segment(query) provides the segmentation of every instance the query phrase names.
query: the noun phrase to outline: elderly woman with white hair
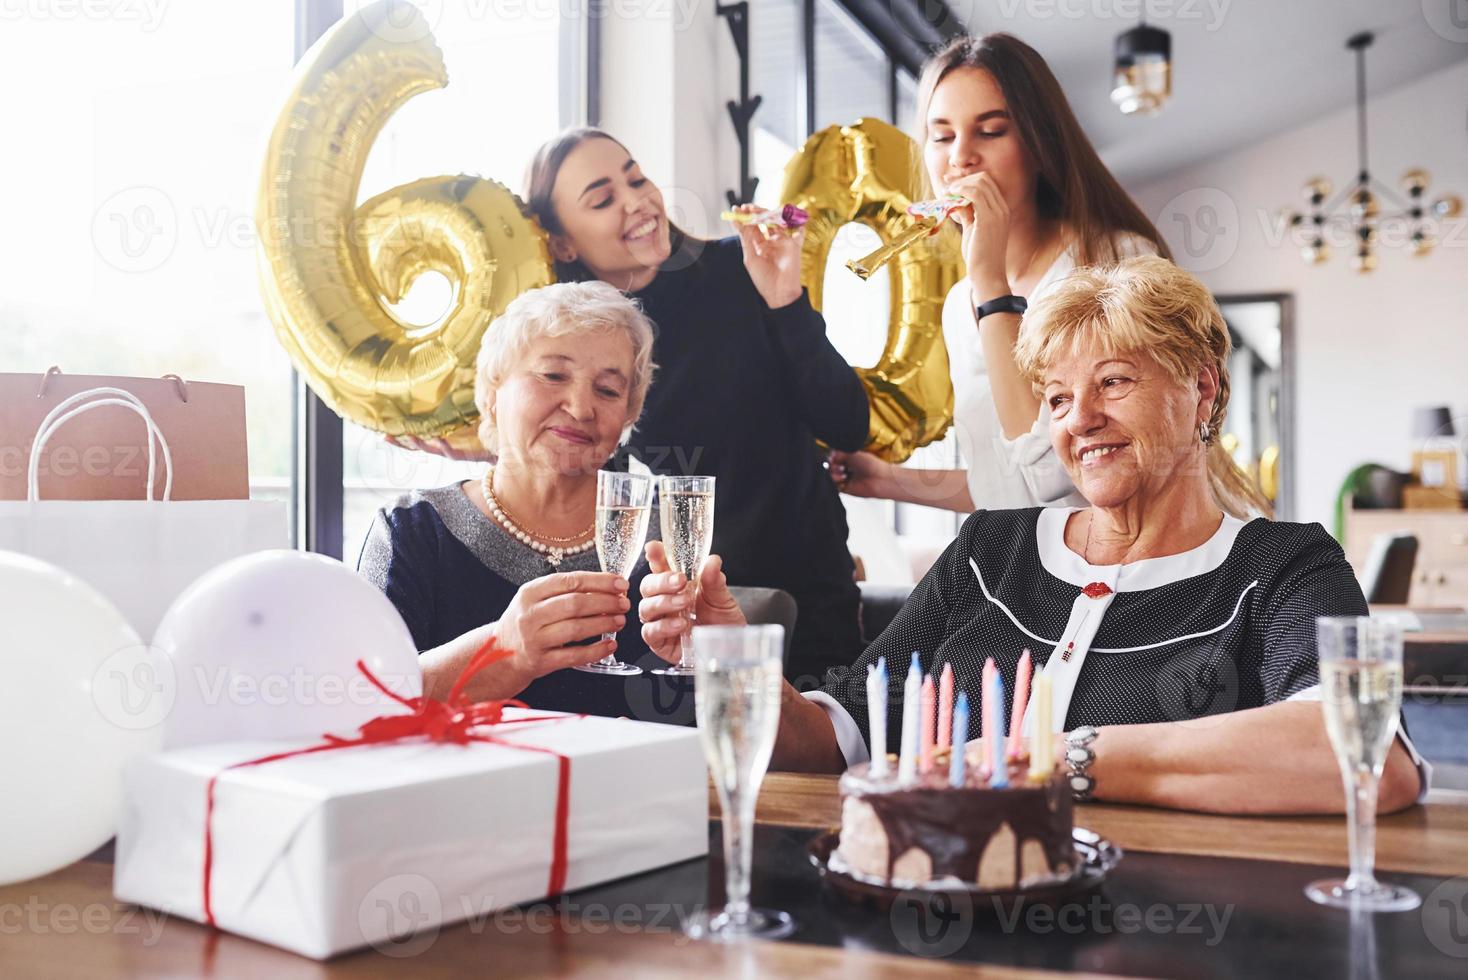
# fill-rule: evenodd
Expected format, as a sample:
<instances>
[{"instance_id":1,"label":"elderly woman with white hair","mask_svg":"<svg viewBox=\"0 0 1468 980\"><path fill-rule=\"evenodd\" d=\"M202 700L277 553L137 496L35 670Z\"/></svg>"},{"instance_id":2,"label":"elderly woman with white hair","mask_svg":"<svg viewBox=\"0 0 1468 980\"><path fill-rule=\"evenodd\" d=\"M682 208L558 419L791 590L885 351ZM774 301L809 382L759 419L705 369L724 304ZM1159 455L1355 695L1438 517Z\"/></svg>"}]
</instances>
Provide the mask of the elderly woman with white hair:
<instances>
[{"instance_id":1,"label":"elderly woman with white hair","mask_svg":"<svg viewBox=\"0 0 1468 980\"><path fill-rule=\"evenodd\" d=\"M444 697L474 652L491 637L513 655L478 673L466 692L474 698L520 698L532 707L609 715L628 714L623 685L608 677L569 670L620 650L623 660L656 659L638 640L639 623L629 600L630 583L600 569L594 535L597 474L638 420L654 371L652 326L636 303L605 282L555 284L520 295L488 329L479 354L475 398L482 419L479 436L497 459L478 479L413 493L379 512L363 546L358 569L396 605L420 651L426 695Z\"/></svg>"},{"instance_id":2,"label":"elderly woman with white hair","mask_svg":"<svg viewBox=\"0 0 1468 980\"><path fill-rule=\"evenodd\" d=\"M1366 615L1368 606L1340 547L1319 524L1286 523L1255 516L1265 505L1216 439L1228 407L1229 328L1204 284L1162 258L1147 257L1075 272L1028 311L1016 350L1018 364L1050 410L1050 443L1088 506L979 511L971 516L890 625L850 667L831 670L822 688L803 697L786 684L773 767L833 772L893 748L901 730L902 682L914 651L935 675L950 664L960 688L976 694L986 659L993 657L1009 702L1024 649L1052 686L1051 732L1038 732L1033 702L1023 721L1025 734L1066 740L1065 763L1078 798L1227 812L1339 812L1344 804L1340 774L1321 719L1315 617ZM643 636L653 648L662 649L687 628L670 605L683 588L654 542L647 547L652 572L641 581ZM1385 811L1405 807L1426 790L1426 768L1403 735L1387 757L1378 800ZM865 670L880 657L887 663L888 745L870 744ZM698 620L702 625L743 622L713 563L703 572ZM989 739L976 712L960 739Z\"/></svg>"}]
</instances>

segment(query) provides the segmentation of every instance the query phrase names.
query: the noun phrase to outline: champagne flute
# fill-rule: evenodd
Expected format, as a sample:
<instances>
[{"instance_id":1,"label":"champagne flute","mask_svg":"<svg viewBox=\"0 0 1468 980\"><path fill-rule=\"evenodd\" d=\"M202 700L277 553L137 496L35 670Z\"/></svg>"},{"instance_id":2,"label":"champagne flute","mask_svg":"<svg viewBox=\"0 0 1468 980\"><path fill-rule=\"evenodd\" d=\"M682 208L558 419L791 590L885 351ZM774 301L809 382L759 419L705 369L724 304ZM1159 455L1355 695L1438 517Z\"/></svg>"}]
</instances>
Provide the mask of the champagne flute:
<instances>
[{"instance_id":1,"label":"champagne flute","mask_svg":"<svg viewBox=\"0 0 1468 980\"><path fill-rule=\"evenodd\" d=\"M691 937L726 942L749 938L774 939L790 935L795 925L787 912L752 907L749 902L755 803L773 749L779 721L784 640L784 628L778 625L696 627L693 632L696 719L706 759L721 803L726 905L719 913L704 909L686 920L685 929Z\"/></svg>"},{"instance_id":2,"label":"champagne flute","mask_svg":"<svg viewBox=\"0 0 1468 980\"><path fill-rule=\"evenodd\" d=\"M655 669L651 673L672 676L689 676L695 673L692 649L691 628L695 625L699 570L711 547L714 522L715 494L715 478L700 476L660 476L658 480L661 532L669 565L675 571L684 575L689 582L690 604L686 615L691 629L680 638L680 660L678 664Z\"/></svg>"},{"instance_id":3,"label":"champagne flute","mask_svg":"<svg viewBox=\"0 0 1468 980\"><path fill-rule=\"evenodd\" d=\"M1310 899L1320 904L1366 911L1407 911L1421 905L1420 895L1401 886L1380 882L1373 875L1378 781L1398 727L1403 683L1403 643L1400 624L1362 617L1323 617L1316 619L1324 720L1345 784L1349 840L1350 870L1347 878L1315 881L1304 890Z\"/></svg>"},{"instance_id":4,"label":"champagne flute","mask_svg":"<svg viewBox=\"0 0 1468 980\"><path fill-rule=\"evenodd\" d=\"M649 520L652 488L651 476L601 470L597 475L596 518L596 546L602 569L627 579L641 554ZM575 669L596 673L618 675L634 675L643 673L641 668L618 660L615 651L596 662L580 665ZM602 634L602 640L615 640L616 633Z\"/></svg>"}]
</instances>

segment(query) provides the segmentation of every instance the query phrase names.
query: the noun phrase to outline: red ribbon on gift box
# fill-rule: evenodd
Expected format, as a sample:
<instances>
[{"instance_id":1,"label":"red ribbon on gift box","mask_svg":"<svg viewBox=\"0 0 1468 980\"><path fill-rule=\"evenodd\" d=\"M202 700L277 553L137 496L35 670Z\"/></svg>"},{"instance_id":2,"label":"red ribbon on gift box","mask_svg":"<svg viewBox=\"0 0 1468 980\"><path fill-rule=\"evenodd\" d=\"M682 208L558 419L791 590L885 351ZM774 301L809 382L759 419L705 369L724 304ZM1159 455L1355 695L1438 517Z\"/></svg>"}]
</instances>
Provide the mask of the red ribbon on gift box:
<instances>
[{"instance_id":1,"label":"red ribbon on gift box","mask_svg":"<svg viewBox=\"0 0 1468 980\"><path fill-rule=\"evenodd\" d=\"M547 748L515 742L496 734L473 730L485 727L562 720L567 716L533 716L504 720L502 714L504 707L528 707L522 702L511 699L470 703L462 693L470 679L482 669L513 654L489 641L476 652L443 702L425 697L403 698L385 686L360 659L355 666L385 695L412 710L410 714L377 716L360 726L358 736L349 739L325 733L322 743L236 763L211 776L207 784L204 835L203 883L203 907L206 924L216 928L211 895L213 851L212 828L216 782L222 773L299 756L365 745L390 743L421 736L430 741L463 745L475 741L552 755L558 760L558 781L552 858L547 889L549 897L564 891L567 870L570 758Z\"/></svg>"}]
</instances>

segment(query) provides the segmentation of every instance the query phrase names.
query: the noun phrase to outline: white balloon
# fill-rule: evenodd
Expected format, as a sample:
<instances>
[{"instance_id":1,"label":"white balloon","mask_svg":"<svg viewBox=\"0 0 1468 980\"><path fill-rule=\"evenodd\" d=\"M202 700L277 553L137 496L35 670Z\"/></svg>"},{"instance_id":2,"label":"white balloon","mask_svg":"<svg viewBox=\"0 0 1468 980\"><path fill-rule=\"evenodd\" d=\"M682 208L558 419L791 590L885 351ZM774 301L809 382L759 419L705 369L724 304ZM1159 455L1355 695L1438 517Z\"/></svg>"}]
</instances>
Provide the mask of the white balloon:
<instances>
[{"instance_id":1,"label":"white balloon","mask_svg":"<svg viewBox=\"0 0 1468 980\"><path fill-rule=\"evenodd\" d=\"M0 551L0 621L5 625L0 647L0 860L0 885L43 875L86 856L114 835L122 807L121 771L131 759L159 748L161 728L147 722L158 683L152 655L118 609L93 587L56 566L23 555Z\"/></svg>"},{"instance_id":2,"label":"white balloon","mask_svg":"<svg viewBox=\"0 0 1468 980\"><path fill-rule=\"evenodd\" d=\"M255 553L226 562L203 575L178 596L160 624L153 643L171 662L176 697L162 729L166 749L216 741L255 739L314 739L326 732L349 737L368 719L403 709L369 683L354 665L359 658L389 689L406 698L422 693L422 675L414 642L398 612L384 594L339 561L307 552L276 550Z\"/></svg>"}]
</instances>

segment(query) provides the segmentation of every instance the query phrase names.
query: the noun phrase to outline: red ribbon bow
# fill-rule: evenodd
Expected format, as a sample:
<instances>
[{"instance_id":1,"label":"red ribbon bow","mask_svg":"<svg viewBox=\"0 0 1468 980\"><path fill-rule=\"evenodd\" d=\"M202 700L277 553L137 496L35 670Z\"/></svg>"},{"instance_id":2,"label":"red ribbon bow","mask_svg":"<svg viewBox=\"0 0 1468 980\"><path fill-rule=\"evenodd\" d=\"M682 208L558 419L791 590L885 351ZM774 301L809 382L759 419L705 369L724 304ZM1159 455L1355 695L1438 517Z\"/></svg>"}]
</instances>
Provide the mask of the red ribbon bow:
<instances>
[{"instance_id":1,"label":"red ribbon bow","mask_svg":"<svg viewBox=\"0 0 1468 980\"><path fill-rule=\"evenodd\" d=\"M550 749L511 741L495 734L475 732L475 728L532 722L562 720L562 716L532 716L505 721L502 716L505 706L525 708L525 703L511 699L470 703L462 693L470 680L483 668L511 656L513 652L501 648L491 639L478 649L443 702L425 697L404 698L386 687L360 659L355 664L368 681L393 700L411 709L411 714L383 715L366 721L352 739L324 733L322 743L229 765L209 778L206 793L203 872L203 906L206 923L215 928L211 891L213 849L212 826L216 783L220 775L231 770L255 766L293 757L358 746L389 743L422 736L432 742L460 744L482 742L553 755L559 762L553 850L547 890L548 897L563 892L567 871L570 759Z\"/></svg>"}]
</instances>

